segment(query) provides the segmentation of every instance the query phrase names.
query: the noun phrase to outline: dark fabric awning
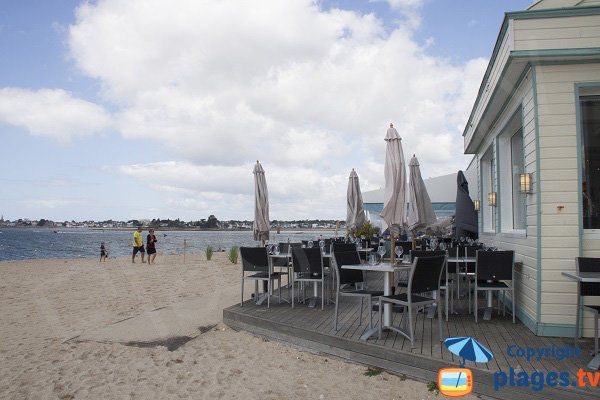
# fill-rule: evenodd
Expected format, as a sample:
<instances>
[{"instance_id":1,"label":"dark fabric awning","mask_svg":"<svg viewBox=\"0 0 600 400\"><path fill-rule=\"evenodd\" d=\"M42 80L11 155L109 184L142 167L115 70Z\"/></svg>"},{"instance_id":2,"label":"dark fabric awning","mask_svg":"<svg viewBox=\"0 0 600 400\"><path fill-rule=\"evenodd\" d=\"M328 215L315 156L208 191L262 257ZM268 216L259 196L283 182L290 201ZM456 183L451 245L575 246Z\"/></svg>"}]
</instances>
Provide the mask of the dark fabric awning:
<instances>
[{"instance_id":1,"label":"dark fabric awning","mask_svg":"<svg viewBox=\"0 0 600 400\"><path fill-rule=\"evenodd\" d=\"M477 213L474 208L474 204L469 195L468 183L464 175L463 171L458 171L457 178L456 212L455 217L456 238L467 236L469 237L476 238L478 231L478 218Z\"/></svg>"}]
</instances>

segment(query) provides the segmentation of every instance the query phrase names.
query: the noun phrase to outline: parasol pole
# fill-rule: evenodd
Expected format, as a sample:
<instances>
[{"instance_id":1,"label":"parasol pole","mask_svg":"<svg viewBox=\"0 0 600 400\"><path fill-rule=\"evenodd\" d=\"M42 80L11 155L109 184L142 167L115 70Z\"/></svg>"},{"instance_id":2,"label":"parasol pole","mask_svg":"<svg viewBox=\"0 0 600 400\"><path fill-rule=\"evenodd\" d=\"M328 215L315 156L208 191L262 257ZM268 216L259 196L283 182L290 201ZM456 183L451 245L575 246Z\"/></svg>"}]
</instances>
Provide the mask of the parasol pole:
<instances>
[{"instance_id":1,"label":"parasol pole","mask_svg":"<svg viewBox=\"0 0 600 400\"><path fill-rule=\"evenodd\" d=\"M394 266L395 258L394 259L395 253L395 238L392 232L392 230L390 227L390 260L392 268ZM393 271L393 279L391 283L391 295L395 295L395 287L396 277L397 279L395 268Z\"/></svg>"},{"instance_id":2,"label":"parasol pole","mask_svg":"<svg viewBox=\"0 0 600 400\"><path fill-rule=\"evenodd\" d=\"M395 260L394 256L395 254L395 239L393 235L391 235L390 254L390 261L392 265L394 264Z\"/></svg>"}]
</instances>

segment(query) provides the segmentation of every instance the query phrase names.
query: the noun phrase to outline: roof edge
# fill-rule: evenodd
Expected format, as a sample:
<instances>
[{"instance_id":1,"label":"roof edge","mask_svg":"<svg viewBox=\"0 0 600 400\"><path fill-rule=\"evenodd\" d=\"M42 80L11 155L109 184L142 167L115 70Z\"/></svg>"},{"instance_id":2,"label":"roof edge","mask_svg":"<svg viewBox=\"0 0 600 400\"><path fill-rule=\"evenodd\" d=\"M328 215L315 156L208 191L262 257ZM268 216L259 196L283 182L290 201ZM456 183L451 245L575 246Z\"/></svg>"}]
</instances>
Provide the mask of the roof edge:
<instances>
[{"instance_id":1,"label":"roof edge","mask_svg":"<svg viewBox=\"0 0 600 400\"><path fill-rule=\"evenodd\" d=\"M532 10L527 9L522 11L505 12L503 21L492 54L481 83L477 96L462 134L464 138L472 120L475 111L480 101L492 68L496 60L501 44L508 29L508 20L514 19L558 18L563 17L591 15L596 15L600 14L600 5L596 6L589 6Z\"/></svg>"}]
</instances>

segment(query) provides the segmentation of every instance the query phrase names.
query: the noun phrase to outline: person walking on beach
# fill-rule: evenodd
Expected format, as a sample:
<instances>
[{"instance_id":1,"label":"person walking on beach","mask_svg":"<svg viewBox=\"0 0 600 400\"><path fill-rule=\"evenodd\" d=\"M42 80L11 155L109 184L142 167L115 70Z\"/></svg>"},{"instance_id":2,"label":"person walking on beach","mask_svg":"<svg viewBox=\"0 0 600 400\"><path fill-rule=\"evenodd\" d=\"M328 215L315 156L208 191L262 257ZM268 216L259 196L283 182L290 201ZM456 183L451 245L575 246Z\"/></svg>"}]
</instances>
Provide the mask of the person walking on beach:
<instances>
[{"instance_id":1,"label":"person walking on beach","mask_svg":"<svg viewBox=\"0 0 600 400\"><path fill-rule=\"evenodd\" d=\"M155 244L157 241L156 237L154 233L154 229L150 227L149 232L147 236L147 241L146 248L148 256L148 264L153 264L156 256L156 248Z\"/></svg>"},{"instance_id":2,"label":"person walking on beach","mask_svg":"<svg viewBox=\"0 0 600 400\"><path fill-rule=\"evenodd\" d=\"M141 255L142 263L145 263L145 250L143 244L142 233L141 235L142 230L142 226L138 226L137 230L134 232L133 239L133 248L132 263L135 263L135 257L138 251L139 253L140 251Z\"/></svg>"},{"instance_id":3,"label":"person walking on beach","mask_svg":"<svg viewBox=\"0 0 600 400\"><path fill-rule=\"evenodd\" d=\"M108 250L107 250L104 242L101 242L100 251L100 261L106 261L106 259L108 256Z\"/></svg>"}]
</instances>

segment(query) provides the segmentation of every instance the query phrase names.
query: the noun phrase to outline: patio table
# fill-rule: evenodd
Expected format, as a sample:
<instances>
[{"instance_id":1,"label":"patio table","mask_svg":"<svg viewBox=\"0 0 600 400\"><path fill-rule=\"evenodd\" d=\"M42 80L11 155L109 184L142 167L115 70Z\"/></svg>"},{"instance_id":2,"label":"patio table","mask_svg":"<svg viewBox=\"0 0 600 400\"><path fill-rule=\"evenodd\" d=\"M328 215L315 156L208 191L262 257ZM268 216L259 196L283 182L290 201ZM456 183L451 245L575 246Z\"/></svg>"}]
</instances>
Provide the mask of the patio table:
<instances>
[{"instance_id":1,"label":"patio table","mask_svg":"<svg viewBox=\"0 0 600 400\"><path fill-rule=\"evenodd\" d=\"M347 265L343 265L341 269L349 269L365 271L372 271L379 272L384 274L384 295L388 296L392 294L390 288L390 284L393 279L393 275L394 271L405 270L410 270L412 266L411 262L406 264L402 263L393 265L389 263L383 263L372 265L365 263L366 264ZM382 326L384 329L389 326L391 326L392 318L392 313L391 304L384 304L383 317ZM366 340L379 330L374 327L363 334L360 338L362 340ZM369 310L370 313L373 310Z\"/></svg>"},{"instance_id":2,"label":"patio table","mask_svg":"<svg viewBox=\"0 0 600 400\"><path fill-rule=\"evenodd\" d=\"M577 297L576 320L576 326L574 340L576 346L580 332L580 326L581 304L580 283L600 283L600 272L562 272L563 275L578 282L577 287ZM588 363L587 368L594 370L600 370L600 357L598 340L599 340L597 335L594 339L594 358ZM599 331L598 330L596 325L595 332ZM595 320L595 324L597 324L597 320Z\"/></svg>"}]
</instances>

